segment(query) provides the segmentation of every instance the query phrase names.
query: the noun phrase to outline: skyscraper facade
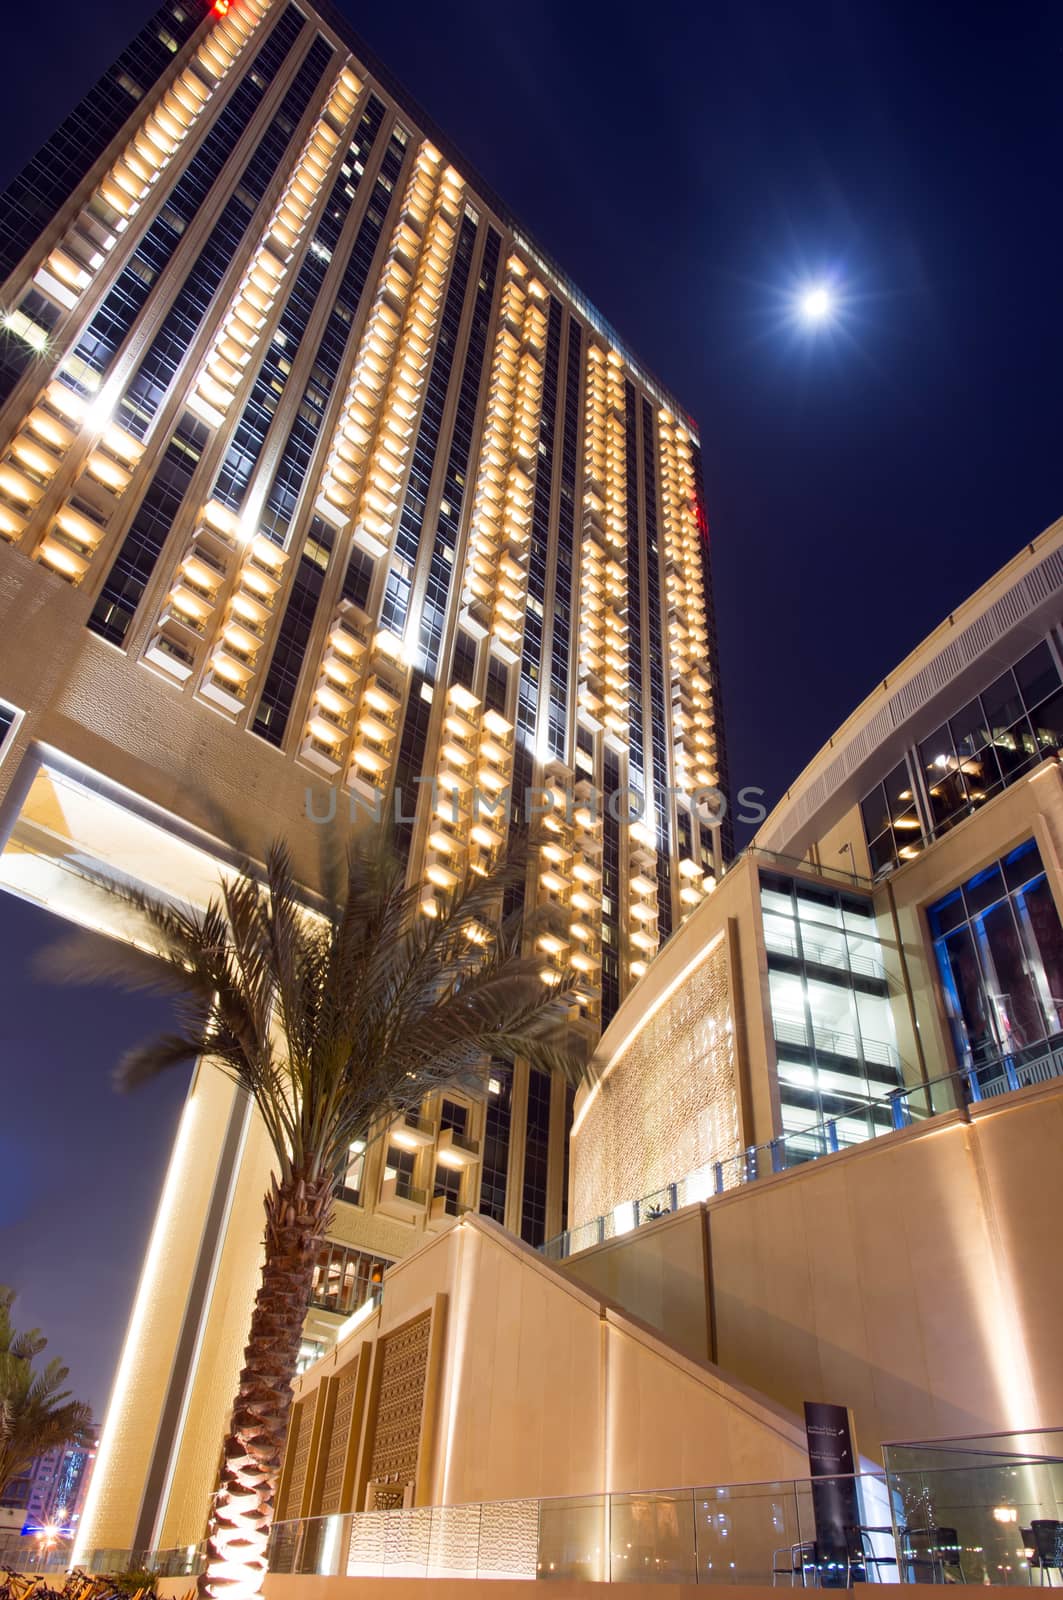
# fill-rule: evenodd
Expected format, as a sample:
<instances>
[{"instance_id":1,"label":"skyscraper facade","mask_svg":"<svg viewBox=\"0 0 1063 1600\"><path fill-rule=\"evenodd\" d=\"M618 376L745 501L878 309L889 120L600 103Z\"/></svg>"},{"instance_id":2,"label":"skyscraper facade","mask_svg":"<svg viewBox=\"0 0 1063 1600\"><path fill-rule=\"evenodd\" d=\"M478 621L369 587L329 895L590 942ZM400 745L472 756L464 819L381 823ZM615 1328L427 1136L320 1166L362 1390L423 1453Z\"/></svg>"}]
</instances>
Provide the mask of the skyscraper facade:
<instances>
[{"instance_id":1,"label":"skyscraper facade","mask_svg":"<svg viewBox=\"0 0 1063 1600\"><path fill-rule=\"evenodd\" d=\"M596 1036L675 928L713 887L722 853L717 797L727 789L698 429L330 8L282 0L168 0L1 198L0 383L0 882L69 916L114 928L114 913L93 885L100 867L192 898L206 894L232 825L253 845L284 832L309 883L321 824L364 809L392 812L427 916L461 876L498 852L514 817L542 835L522 890L544 966L574 966L582 982L573 1023ZM204 1509L257 1261L263 1155L245 1108L204 1067L194 1082L122 1365L140 1396L138 1466L112 1417L96 1481L106 1497L125 1472L127 1508L94 1533L110 1546L185 1541L199 1529L167 1516L183 1436L198 1426L197 1480L183 1502ZM395 1129L389 1144L352 1151L306 1334L311 1354L422 1232L473 1206L537 1245L564 1226L568 1101L563 1085L526 1068L494 1065L483 1103L445 1098Z\"/></svg>"}]
</instances>

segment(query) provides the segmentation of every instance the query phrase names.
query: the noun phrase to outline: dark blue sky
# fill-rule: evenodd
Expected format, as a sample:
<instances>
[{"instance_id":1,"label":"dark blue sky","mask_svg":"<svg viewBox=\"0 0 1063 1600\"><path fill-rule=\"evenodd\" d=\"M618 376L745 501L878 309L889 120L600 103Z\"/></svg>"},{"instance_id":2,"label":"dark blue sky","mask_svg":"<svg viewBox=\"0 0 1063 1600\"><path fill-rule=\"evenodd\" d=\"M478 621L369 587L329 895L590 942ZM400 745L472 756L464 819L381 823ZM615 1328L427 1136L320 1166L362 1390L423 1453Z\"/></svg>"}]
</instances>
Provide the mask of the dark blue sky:
<instances>
[{"instance_id":1,"label":"dark blue sky","mask_svg":"<svg viewBox=\"0 0 1063 1600\"><path fill-rule=\"evenodd\" d=\"M1063 359L1061 159L1058 82L1063 63L1063 15L1053 6L856 0L808 6L750 0L704 4L542 3L346 7L356 27L701 424L733 782L777 795L865 692L958 602L1063 510L1059 397ZM46 919L8 902L0 904L0 1040L14 1093L2 1126L12 1156L0 1188L0 1274L24 1286L26 1313L44 1320L88 1396L102 1406L180 1095L176 1082L123 1102L108 1097L106 1078L119 1047L147 1017L146 1003L101 997L86 1021L79 997L35 992L24 965ZM0 103L2 166L13 171L137 26L142 8L55 0L44 12L21 7L6 20L7 53L48 77L21 72ZM798 336L779 309L794 282L825 271L838 276L848 300L843 326L827 337Z\"/></svg>"}]
</instances>

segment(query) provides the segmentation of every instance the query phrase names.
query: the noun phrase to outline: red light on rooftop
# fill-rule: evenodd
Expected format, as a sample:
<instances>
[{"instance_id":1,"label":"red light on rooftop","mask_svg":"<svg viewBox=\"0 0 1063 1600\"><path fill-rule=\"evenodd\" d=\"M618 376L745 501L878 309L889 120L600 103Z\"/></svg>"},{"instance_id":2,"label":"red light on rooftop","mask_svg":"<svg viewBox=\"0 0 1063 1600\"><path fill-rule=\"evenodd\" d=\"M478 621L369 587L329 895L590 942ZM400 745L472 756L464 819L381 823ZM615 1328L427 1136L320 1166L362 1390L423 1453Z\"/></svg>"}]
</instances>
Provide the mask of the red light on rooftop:
<instances>
[{"instance_id":1,"label":"red light on rooftop","mask_svg":"<svg viewBox=\"0 0 1063 1600\"><path fill-rule=\"evenodd\" d=\"M231 4L231 0L214 0L213 9L214 13L219 16L224 16L228 13Z\"/></svg>"}]
</instances>

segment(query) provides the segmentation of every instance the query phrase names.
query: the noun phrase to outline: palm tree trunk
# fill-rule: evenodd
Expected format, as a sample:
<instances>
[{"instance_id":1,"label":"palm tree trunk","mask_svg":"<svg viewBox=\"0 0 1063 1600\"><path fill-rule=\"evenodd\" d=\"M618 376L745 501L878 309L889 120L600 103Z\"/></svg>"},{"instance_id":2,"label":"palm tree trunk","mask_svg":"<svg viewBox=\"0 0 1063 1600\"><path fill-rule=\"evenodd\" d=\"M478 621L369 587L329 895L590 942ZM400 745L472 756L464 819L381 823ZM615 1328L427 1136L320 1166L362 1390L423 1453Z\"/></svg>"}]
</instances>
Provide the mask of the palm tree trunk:
<instances>
[{"instance_id":1,"label":"palm tree trunk","mask_svg":"<svg viewBox=\"0 0 1063 1600\"><path fill-rule=\"evenodd\" d=\"M297 1175L282 1187L275 1180L266 1200L265 1258L229 1432L224 1444L221 1471L210 1524L206 1570L199 1579L200 1600L249 1600L260 1593L266 1566L266 1555L299 1351L316 1258L326 1232L332 1208L333 1180L321 1177L308 1181Z\"/></svg>"}]
</instances>

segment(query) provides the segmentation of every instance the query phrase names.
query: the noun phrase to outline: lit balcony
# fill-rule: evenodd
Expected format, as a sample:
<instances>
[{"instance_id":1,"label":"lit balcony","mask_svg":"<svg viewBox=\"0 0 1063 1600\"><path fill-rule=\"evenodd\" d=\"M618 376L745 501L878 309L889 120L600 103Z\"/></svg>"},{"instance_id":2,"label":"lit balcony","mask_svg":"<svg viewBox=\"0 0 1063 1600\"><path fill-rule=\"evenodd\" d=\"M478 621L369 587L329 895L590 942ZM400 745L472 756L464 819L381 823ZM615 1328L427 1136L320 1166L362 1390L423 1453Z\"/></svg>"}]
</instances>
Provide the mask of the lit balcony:
<instances>
[{"instance_id":1,"label":"lit balcony","mask_svg":"<svg viewBox=\"0 0 1063 1600\"><path fill-rule=\"evenodd\" d=\"M360 734L378 744L386 747L394 735L395 729L392 719L383 717L371 710L366 710L358 719L358 729Z\"/></svg>"},{"instance_id":2,"label":"lit balcony","mask_svg":"<svg viewBox=\"0 0 1063 1600\"><path fill-rule=\"evenodd\" d=\"M425 876L429 883L436 888L449 892L454 890L457 886L459 881L457 874L443 861L434 856L430 856L426 863Z\"/></svg>"},{"instance_id":3,"label":"lit balcony","mask_svg":"<svg viewBox=\"0 0 1063 1600\"><path fill-rule=\"evenodd\" d=\"M20 538L27 525L26 518L18 514L12 507L0 502L0 537L12 541Z\"/></svg>"},{"instance_id":4,"label":"lit balcony","mask_svg":"<svg viewBox=\"0 0 1063 1600\"><path fill-rule=\"evenodd\" d=\"M390 762L381 752L359 739L352 750L352 761L362 775L375 779L384 776L389 770Z\"/></svg>"},{"instance_id":5,"label":"lit balcony","mask_svg":"<svg viewBox=\"0 0 1063 1600\"><path fill-rule=\"evenodd\" d=\"M364 644L348 629L341 623L336 623L330 633L328 645L322 659L322 666L331 679L351 685L356 681L357 675L354 665L364 651Z\"/></svg>"},{"instance_id":6,"label":"lit balcony","mask_svg":"<svg viewBox=\"0 0 1063 1600\"><path fill-rule=\"evenodd\" d=\"M224 652L216 652L211 662L211 670L201 686L201 693L227 711L236 714L243 709L246 697L246 679L237 677Z\"/></svg>"},{"instance_id":7,"label":"lit balcony","mask_svg":"<svg viewBox=\"0 0 1063 1600\"><path fill-rule=\"evenodd\" d=\"M169 597L168 602L159 616L160 627L165 627L167 632L193 646L198 639L202 637L209 610L205 605L184 586L178 585Z\"/></svg>"},{"instance_id":8,"label":"lit balcony","mask_svg":"<svg viewBox=\"0 0 1063 1600\"><path fill-rule=\"evenodd\" d=\"M36 505L43 494L43 487L34 482L8 462L2 462L0 466L0 494L20 507L28 508Z\"/></svg>"},{"instance_id":9,"label":"lit balcony","mask_svg":"<svg viewBox=\"0 0 1063 1600\"><path fill-rule=\"evenodd\" d=\"M461 854L465 848L465 842L461 833L455 828L439 821L433 828L428 838L428 846L433 852L451 858ZM450 808L446 807L448 814Z\"/></svg>"},{"instance_id":10,"label":"lit balcony","mask_svg":"<svg viewBox=\"0 0 1063 1600\"><path fill-rule=\"evenodd\" d=\"M42 540L38 550L38 559L70 582L78 583L90 564L87 556L73 549L64 541L53 534L49 534Z\"/></svg>"},{"instance_id":11,"label":"lit balcony","mask_svg":"<svg viewBox=\"0 0 1063 1600\"><path fill-rule=\"evenodd\" d=\"M480 1143L451 1128L447 1128L440 1131L437 1146L437 1157L441 1164L453 1168L466 1168L476 1165L480 1159Z\"/></svg>"},{"instance_id":12,"label":"lit balcony","mask_svg":"<svg viewBox=\"0 0 1063 1600\"><path fill-rule=\"evenodd\" d=\"M401 708L402 698L398 689L374 672L368 679L364 695L364 701L370 708L389 717L395 717Z\"/></svg>"},{"instance_id":13,"label":"lit balcony","mask_svg":"<svg viewBox=\"0 0 1063 1600\"><path fill-rule=\"evenodd\" d=\"M261 634L231 614L225 622L222 635L225 645L235 650L241 658L247 658L252 661L261 642Z\"/></svg>"},{"instance_id":14,"label":"lit balcony","mask_svg":"<svg viewBox=\"0 0 1063 1600\"><path fill-rule=\"evenodd\" d=\"M482 816L473 825L470 834L470 841L484 850L491 851L501 846L503 839L501 828L493 822Z\"/></svg>"},{"instance_id":15,"label":"lit balcony","mask_svg":"<svg viewBox=\"0 0 1063 1600\"><path fill-rule=\"evenodd\" d=\"M446 761L449 766L462 770L468 768L474 760L474 752L459 744L452 738L447 740L442 747L440 752L442 759Z\"/></svg>"},{"instance_id":16,"label":"lit balcony","mask_svg":"<svg viewBox=\"0 0 1063 1600\"><path fill-rule=\"evenodd\" d=\"M183 681L188 679L194 669L195 659L194 651L182 627L177 625L174 618L164 613L160 621L160 631L153 636L145 653L145 659L164 670L168 674Z\"/></svg>"},{"instance_id":17,"label":"lit balcony","mask_svg":"<svg viewBox=\"0 0 1063 1600\"><path fill-rule=\"evenodd\" d=\"M398 1116L391 1125L388 1135L389 1142L398 1148L410 1151L431 1147L435 1142L435 1126L429 1119L414 1111L406 1111Z\"/></svg>"},{"instance_id":18,"label":"lit balcony","mask_svg":"<svg viewBox=\"0 0 1063 1600\"><path fill-rule=\"evenodd\" d=\"M46 449L56 455L61 455L70 447L75 436L73 430L62 421L52 415L50 410L39 406L29 416L27 425L30 430Z\"/></svg>"},{"instance_id":19,"label":"lit balcony","mask_svg":"<svg viewBox=\"0 0 1063 1600\"><path fill-rule=\"evenodd\" d=\"M181 574L190 581L204 597L211 597L211 603L226 575L224 565L206 550L195 548L181 563Z\"/></svg>"},{"instance_id":20,"label":"lit balcony","mask_svg":"<svg viewBox=\"0 0 1063 1600\"><path fill-rule=\"evenodd\" d=\"M475 723L454 704L452 699L452 704L448 707L444 720L444 727L447 732L463 740L475 740L477 729Z\"/></svg>"},{"instance_id":21,"label":"lit balcony","mask_svg":"<svg viewBox=\"0 0 1063 1600\"><path fill-rule=\"evenodd\" d=\"M413 1185L405 1175L401 1173L383 1180L377 1209L380 1213L405 1221L412 1221L424 1215L428 1202L427 1192Z\"/></svg>"},{"instance_id":22,"label":"lit balcony","mask_svg":"<svg viewBox=\"0 0 1063 1600\"><path fill-rule=\"evenodd\" d=\"M433 1196L425 1226L431 1231L438 1232L449 1226L470 1209L454 1196L444 1194Z\"/></svg>"},{"instance_id":23,"label":"lit balcony","mask_svg":"<svg viewBox=\"0 0 1063 1600\"><path fill-rule=\"evenodd\" d=\"M326 712L346 728L348 725L347 720L354 709L354 702L344 690L328 677L320 682L315 691L315 699Z\"/></svg>"}]
</instances>

